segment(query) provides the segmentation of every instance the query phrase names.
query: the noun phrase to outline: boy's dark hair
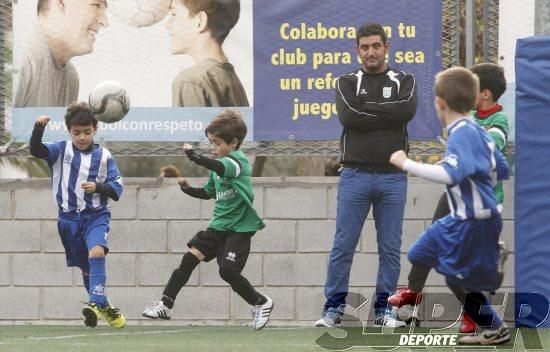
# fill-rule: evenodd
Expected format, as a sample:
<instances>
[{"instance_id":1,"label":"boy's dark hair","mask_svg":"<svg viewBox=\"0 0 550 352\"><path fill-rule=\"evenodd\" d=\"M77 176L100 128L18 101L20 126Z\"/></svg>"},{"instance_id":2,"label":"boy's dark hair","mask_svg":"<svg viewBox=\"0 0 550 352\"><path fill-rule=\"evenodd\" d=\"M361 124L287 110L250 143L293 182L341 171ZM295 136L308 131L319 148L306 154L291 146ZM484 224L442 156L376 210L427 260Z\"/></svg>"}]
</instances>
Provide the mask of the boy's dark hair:
<instances>
[{"instance_id":1,"label":"boy's dark hair","mask_svg":"<svg viewBox=\"0 0 550 352\"><path fill-rule=\"evenodd\" d=\"M229 33L238 21L240 13L240 0L181 0L186 8L188 9L190 16L195 16L203 10L208 16L208 25L213 37L221 45Z\"/></svg>"},{"instance_id":2,"label":"boy's dark hair","mask_svg":"<svg viewBox=\"0 0 550 352\"><path fill-rule=\"evenodd\" d=\"M242 117L242 115L237 109L225 109L211 121L204 131L206 135L209 133L224 140L228 144L230 144L234 137L238 140L238 144L236 145L236 149L239 149L247 133L247 127Z\"/></svg>"},{"instance_id":3,"label":"boy's dark hair","mask_svg":"<svg viewBox=\"0 0 550 352\"><path fill-rule=\"evenodd\" d=\"M467 69L463 67L453 67L441 72L436 75L434 88L436 96L444 100L449 108L454 111L460 113L467 114L475 107L478 94L479 94L479 78Z\"/></svg>"},{"instance_id":4,"label":"boy's dark hair","mask_svg":"<svg viewBox=\"0 0 550 352\"><path fill-rule=\"evenodd\" d=\"M504 73L504 69L500 66L496 64L490 63L480 63L482 64L477 64L472 67L471 70L474 73L479 77L480 88L480 92L484 90L489 90L491 93L495 102L502 96L506 89L506 81Z\"/></svg>"},{"instance_id":5,"label":"boy's dark hair","mask_svg":"<svg viewBox=\"0 0 550 352\"><path fill-rule=\"evenodd\" d=\"M384 45L387 41L387 35L384 29L381 24L377 23L367 23L358 28L356 36L356 41L357 45L359 45L359 41L361 37L371 36L375 35L379 35Z\"/></svg>"},{"instance_id":6,"label":"boy's dark hair","mask_svg":"<svg viewBox=\"0 0 550 352\"><path fill-rule=\"evenodd\" d=\"M73 103L68 106L67 111L65 115L65 121L68 131L73 125L80 126L84 126L93 125L93 128L96 129L98 123L97 119L93 116L91 108L86 102L81 102L77 103Z\"/></svg>"}]
</instances>

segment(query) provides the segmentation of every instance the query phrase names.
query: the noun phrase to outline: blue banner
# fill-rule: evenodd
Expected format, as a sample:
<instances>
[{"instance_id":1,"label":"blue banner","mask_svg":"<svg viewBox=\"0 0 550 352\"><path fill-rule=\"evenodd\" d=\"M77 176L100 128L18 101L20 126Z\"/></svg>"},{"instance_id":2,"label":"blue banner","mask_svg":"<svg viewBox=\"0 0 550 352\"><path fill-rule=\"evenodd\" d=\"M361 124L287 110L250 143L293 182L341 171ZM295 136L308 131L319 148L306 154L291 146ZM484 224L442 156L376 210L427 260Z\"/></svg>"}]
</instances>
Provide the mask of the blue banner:
<instances>
[{"instance_id":1,"label":"blue banner","mask_svg":"<svg viewBox=\"0 0 550 352\"><path fill-rule=\"evenodd\" d=\"M417 79L419 103L416 116L408 125L410 139L434 139L442 131L433 107L433 77L441 68L441 2L430 0L412 0L385 2L374 0L304 0L300 1L290 0L254 0L254 115L255 123L254 132L256 140L332 140L340 138L341 129L334 106L334 82L340 75L362 67L355 52L355 28L369 22L379 22L385 27L391 47L388 64L392 69L412 73Z\"/></svg>"}]
</instances>

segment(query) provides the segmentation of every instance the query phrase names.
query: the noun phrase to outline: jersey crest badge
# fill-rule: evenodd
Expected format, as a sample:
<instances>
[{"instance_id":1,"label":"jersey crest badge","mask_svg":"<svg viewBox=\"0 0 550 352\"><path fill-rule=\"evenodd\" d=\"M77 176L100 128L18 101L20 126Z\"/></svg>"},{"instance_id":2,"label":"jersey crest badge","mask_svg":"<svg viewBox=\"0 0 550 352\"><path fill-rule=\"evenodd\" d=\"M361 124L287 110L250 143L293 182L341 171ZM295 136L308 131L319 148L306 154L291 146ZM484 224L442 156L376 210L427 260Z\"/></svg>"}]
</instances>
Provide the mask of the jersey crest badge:
<instances>
[{"instance_id":1,"label":"jersey crest badge","mask_svg":"<svg viewBox=\"0 0 550 352\"><path fill-rule=\"evenodd\" d=\"M383 97L386 99L390 98L392 93L392 87L383 87Z\"/></svg>"}]
</instances>

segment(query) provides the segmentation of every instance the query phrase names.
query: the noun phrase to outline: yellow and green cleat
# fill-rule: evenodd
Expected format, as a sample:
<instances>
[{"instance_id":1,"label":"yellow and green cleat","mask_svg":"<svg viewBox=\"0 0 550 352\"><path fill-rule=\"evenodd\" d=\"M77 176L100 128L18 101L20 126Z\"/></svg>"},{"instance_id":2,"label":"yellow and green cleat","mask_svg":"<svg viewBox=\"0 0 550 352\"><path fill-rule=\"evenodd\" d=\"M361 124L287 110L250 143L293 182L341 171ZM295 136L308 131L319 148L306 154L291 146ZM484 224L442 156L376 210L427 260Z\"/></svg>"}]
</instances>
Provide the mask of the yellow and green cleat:
<instances>
[{"instance_id":1,"label":"yellow and green cleat","mask_svg":"<svg viewBox=\"0 0 550 352\"><path fill-rule=\"evenodd\" d=\"M113 327L119 329L125 327L126 323L125 317L121 314L119 309L110 304L108 301L106 306L102 308L97 308L99 313L108 324Z\"/></svg>"}]
</instances>

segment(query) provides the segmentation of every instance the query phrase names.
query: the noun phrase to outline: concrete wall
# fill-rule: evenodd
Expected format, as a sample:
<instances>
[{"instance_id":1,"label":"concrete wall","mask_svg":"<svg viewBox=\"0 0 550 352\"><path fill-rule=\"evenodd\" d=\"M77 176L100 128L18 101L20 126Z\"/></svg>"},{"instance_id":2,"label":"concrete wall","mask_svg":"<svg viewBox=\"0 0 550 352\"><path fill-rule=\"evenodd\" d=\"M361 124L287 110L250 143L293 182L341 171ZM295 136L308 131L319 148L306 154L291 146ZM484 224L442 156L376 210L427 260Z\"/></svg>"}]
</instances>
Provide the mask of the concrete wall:
<instances>
[{"instance_id":1,"label":"concrete wall","mask_svg":"<svg viewBox=\"0 0 550 352\"><path fill-rule=\"evenodd\" d=\"M256 207L268 226L253 238L251 254L243 273L258 290L274 298L273 325L307 325L319 317L324 302L323 288L335 224L337 186L338 178L259 178L254 180ZM0 324L23 323L78 323L81 319L82 302L87 300L79 269L66 268L64 251L57 234L56 214L48 179L34 180L0 180ZM186 242L198 231L206 228L213 209L213 201L195 200L182 193L173 179L125 179L125 193L119 203L113 202L108 270L107 294L133 324L143 323L141 313L147 302L159 299L164 286L186 250ZM250 324L250 307L218 277L216 262L200 264L178 297L170 324ZM410 266L406 258L406 251L422 231L430 224L434 209L442 192L442 187L416 178L410 178L405 217L402 251L402 269L399 284L404 286ZM351 276L351 291L362 294L370 300L375 284L377 257L374 224L370 213L354 261ZM423 309L428 316L434 312L433 303L444 303L446 313L434 320L452 320L459 310L458 303L450 296L441 276L434 271L430 276L426 291L440 294L429 296ZM513 180L505 184L504 238L513 252ZM513 291L513 256L508 261L503 291ZM370 319L367 305L356 313L362 320ZM190 179L191 184L199 186L205 179Z\"/></svg>"}]
</instances>

